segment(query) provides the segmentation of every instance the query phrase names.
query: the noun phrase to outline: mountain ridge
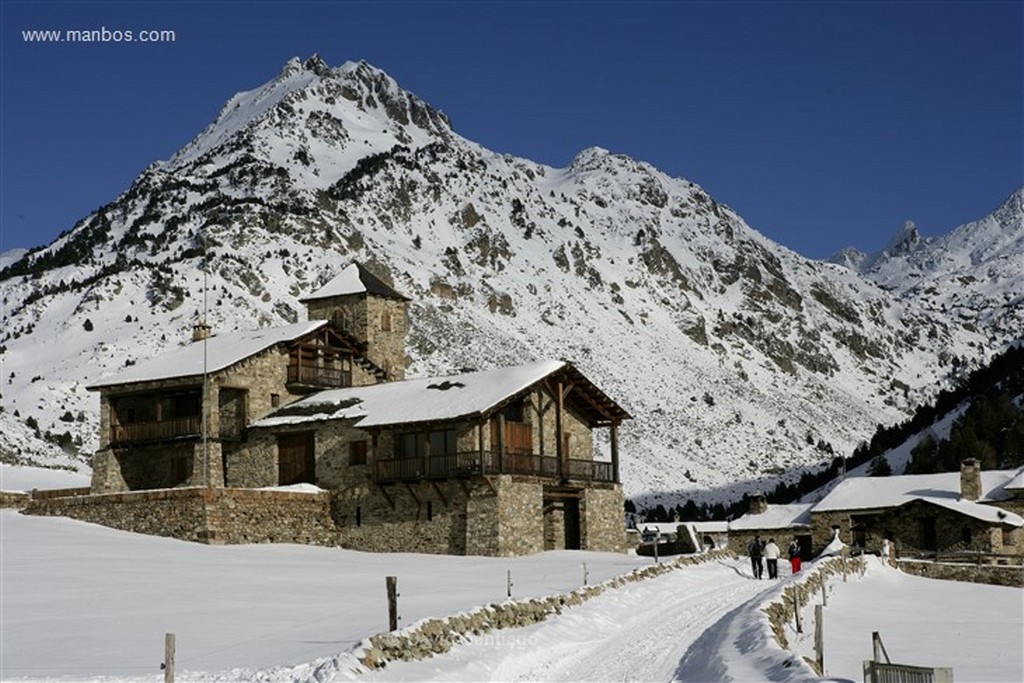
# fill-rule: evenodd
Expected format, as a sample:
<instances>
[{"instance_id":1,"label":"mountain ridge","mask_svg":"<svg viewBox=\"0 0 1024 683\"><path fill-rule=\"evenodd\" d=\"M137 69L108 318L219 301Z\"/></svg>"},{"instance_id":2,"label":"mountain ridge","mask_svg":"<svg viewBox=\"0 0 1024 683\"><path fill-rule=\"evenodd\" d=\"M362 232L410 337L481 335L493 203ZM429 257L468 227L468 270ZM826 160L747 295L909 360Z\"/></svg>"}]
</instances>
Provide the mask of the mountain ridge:
<instances>
[{"instance_id":1,"label":"mountain ridge","mask_svg":"<svg viewBox=\"0 0 1024 683\"><path fill-rule=\"evenodd\" d=\"M113 368L182 343L199 314L204 256L210 264L210 318L216 330L296 322L303 314L299 299L353 260L371 264L410 298L409 375L561 357L569 358L638 418L622 438L625 493L642 501L733 485L736 496L776 478L792 478L829 455L826 447L848 452L880 422L898 420L950 378L1006 347L1024 305L1001 297L1021 280L1003 268L957 306L980 306L968 322L941 309L956 293L892 286L838 265L805 259L748 227L741 217L693 183L597 146L583 150L562 170L488 150L454 133L447 118L365 61L333 68L315 58L289 61L273 81L232 97L213 123L169 160L150 165L126 191L53 242L0 271L9 300L2 343L7 376L0 452L6 458L69 459L57 443L66 434L84 452L96 447L96 400L82 388ZM987 228L1020 213L1020 205L976 223ZM60 337L40 353L33 341Z\"/></svg>"}]
</instances>

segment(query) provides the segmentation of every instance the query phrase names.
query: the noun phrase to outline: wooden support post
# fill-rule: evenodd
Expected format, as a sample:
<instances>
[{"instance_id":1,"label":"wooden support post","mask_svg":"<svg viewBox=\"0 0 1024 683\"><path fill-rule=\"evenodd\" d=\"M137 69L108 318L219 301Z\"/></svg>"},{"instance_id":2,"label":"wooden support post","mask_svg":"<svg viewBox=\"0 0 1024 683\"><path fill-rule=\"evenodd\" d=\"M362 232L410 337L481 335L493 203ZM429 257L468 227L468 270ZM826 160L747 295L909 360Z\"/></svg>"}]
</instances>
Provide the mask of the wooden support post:
<instances>
[{"instance_id":1,"label":"wooden support post","mask_svg":"<svg viewBox=\"0 0 1024 683\"><path fill-rule=\"evenodd\" d=\"M798 594L799 590L799 586L794 586L793 599L794 616L796 631L799 635L803 633L800 612L799 599Z\"/></svg>"},{"instance_id":2,"label":"wooden support post","mask_svg":"<svg viewBox=\"0 0 1024 683\"><path fill-rule=\"evenodd\" d=\"M505 472L506 450L505 436L506 428L506 420L503 412L499 412L497 420L498 426L497 432L499 465L498 466L498 472L502 474Z\"/></svg>"},{"instance_id":3,"label":"wooden support post","mask_svg":"<svg viewBox=\"0 0 1024 683\"><path fill-rule=\"evenodd\" d=\"M397 604L398 593L397 592L397 577L393 576L387 576L386 581L389 621L389 631L397 631L399 618Z\"/></svg>"},{"instance_id":4,"label":"wooden support post","mask_svg":"<svg viewBox=\"0 0 1024 683\"><path fill-rule=\"evenodd\" d=\"M486 472L485 465L484 433L486 421L483 421L478 424L478 436L479 464L480 474L484 474Z\"/></svg>"},{"instance_id":5,"label":"wooden support post","mask_svg":"<svg viewBox=\"0 0 1024 683\"><path fill-rule=\"evenodd\" d=\"M165 633L165 651L163 667L164 673L164 679L165 683L174 683L175 673L175 633Z\"/></svg>"},{"instance_id":6,"label":"wooden support post","mask_svg":"<svg viewBox=\"0 0 1024 683\"><path fill-rule=\"evenodd\" d=\"M564 465L565 457L563 439L564 441L563 420L564 398L562 381L556 384L555 441L557 461L557 472L560 479L565 479L568 475L567 469Z\"/></svg>"},{"instance_id":7,"label":"wooden support post","mask_svg":"<svg viewBox=\"0 0 1024 683\"><path fill-rule=\"evenodd\" d=\"M610 428L610 443L612 470L612 477L613 483L620 483L619 472L618 431L618 423L613 423Z\"/></svg>"},{"instance_id":8,"label":"wooden support post","mask_svg":"<svg viewBox=\"0 0 1024 683\"><path fill-rule=\"evenodd\" d=\"M819 675L824 675L824 671L823 662L824 658L823 653L823 605L815 605L815 653L818 670Z\"/></svg>"}]
</instances>

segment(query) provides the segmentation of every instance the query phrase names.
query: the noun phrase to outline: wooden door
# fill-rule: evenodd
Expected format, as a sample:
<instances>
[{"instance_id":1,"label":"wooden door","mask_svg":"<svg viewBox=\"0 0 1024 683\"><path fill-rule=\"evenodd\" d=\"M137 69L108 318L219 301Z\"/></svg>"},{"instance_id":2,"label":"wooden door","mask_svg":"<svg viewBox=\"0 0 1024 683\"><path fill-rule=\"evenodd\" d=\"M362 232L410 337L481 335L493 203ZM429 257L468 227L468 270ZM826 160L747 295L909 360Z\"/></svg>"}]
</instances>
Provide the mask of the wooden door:
<instances>
[{"instance_id":1,"label":"wooden door","mask_svg":"<svg viewBox=\"0 0 1024 683\"><path fill-rule=\"evenodd\" d=\"M298 483L315 483L315 441L313 432L279 435L278 440L279 470L279 485L288 485Z\"/></svg>"}]
</instances>

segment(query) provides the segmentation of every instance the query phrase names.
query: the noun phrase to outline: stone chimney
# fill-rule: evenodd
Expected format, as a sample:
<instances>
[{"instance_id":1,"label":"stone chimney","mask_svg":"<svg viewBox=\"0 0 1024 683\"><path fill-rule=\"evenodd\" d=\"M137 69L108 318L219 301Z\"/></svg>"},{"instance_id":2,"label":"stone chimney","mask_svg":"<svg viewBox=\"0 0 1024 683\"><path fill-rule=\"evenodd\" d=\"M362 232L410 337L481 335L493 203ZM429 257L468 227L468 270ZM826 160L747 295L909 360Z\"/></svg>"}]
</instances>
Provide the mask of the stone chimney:
<instances>
[{"instance_id":1,"label":"stone chimney","mask_svg":"<svg viewBox=\"0 0 1024 683\"><path fill-rule=\"evenodd\" d=\"M198 322L193 326L192 337L192 341L195 342L201 341L210 337L211 327L205 322Z\"/></svg>"},{"instance_id":2,"label":"stone chimney","mask_svg":"<svg viewBox=\"0 0 1024 683\"><path fill-rule=\"evenodd\" d=\"M768 506L765 494L760 492L758 492L751 495L749 499L749 506L748 513L753 515L766 513L768 509Z\"/></svg>"},{"instance_id":3,"label":"stone chimney","mask_svg":"<svg viewBox=\"0 0 1024 683\"><path fill-rule=\"evenodd\" d=\"M982 493L981 472L981 468L980 461L971 457L961 462L960 487L961 500L976 501L980 498Z\"/></svg>"}]
</instances>

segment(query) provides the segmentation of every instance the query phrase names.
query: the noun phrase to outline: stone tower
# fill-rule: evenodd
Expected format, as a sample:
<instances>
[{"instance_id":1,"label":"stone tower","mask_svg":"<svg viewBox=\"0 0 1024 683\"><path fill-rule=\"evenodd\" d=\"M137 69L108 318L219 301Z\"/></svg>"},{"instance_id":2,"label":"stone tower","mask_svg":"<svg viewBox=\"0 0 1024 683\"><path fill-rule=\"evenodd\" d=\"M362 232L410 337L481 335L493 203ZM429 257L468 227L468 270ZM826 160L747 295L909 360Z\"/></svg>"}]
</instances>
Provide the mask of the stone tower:
<instances>
[{"instance_id":1,"label":"stone tower","mask_svg":"<svg viewBox=\"0 0 1024 683\"><path fill-rule=\"evenodd\" d=\"M353 263L318 290L301 300L306 306L309 320L329 320L349 335L366 344L366 357L387 372L389 380L404 380L405 358L405 338L407 330L407 304L409 300L360 264Z\"/></svg>"}]
</instances>

